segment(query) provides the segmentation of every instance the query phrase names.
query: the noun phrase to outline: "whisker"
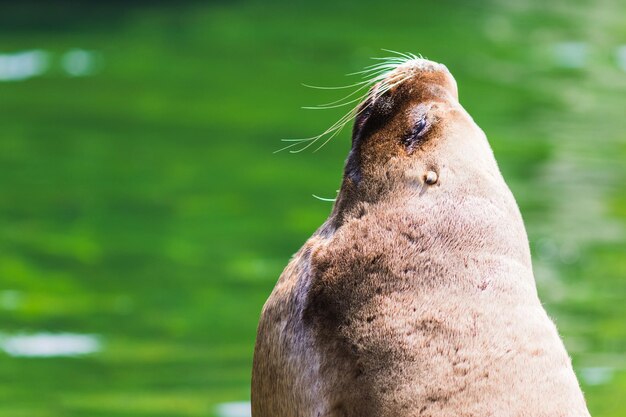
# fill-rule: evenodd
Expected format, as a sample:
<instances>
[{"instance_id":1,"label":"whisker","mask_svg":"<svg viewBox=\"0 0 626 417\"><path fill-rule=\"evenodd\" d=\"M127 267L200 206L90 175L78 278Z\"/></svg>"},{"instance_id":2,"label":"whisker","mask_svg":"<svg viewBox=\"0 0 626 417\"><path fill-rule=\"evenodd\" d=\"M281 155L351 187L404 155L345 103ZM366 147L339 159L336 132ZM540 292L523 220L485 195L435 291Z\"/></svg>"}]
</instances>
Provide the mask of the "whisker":
<instances>
[{"instance_id":1,"label":"whisker","mask_svg":"<svg viewBox=\"0 0 626 417\"><path fill-rule=\"evenodd\" d=\"M346 96L338 100L331 102L319 105L313 106L304 107L302 108L311 109L317 109L338 104L343 101L353 96L364 89L370 87L371 81L368 80L366 84L365 84ZM352 101L348 102L343 104L344 105L351 103ZM363 98L363 95L358 98L360 99Z\"/></svg>"},{"instance_id":2,"label":"whisker","mask_svg":"<svg viewBox=\"0 0 626 417\"><path fill-rule=\"evenodd\" d=\"M408 54L392 50L383 48L380 49L387 52L393 53L400 56L409 59L407 60L415 59L409 54Z\"/></svg>"},{"instance_id":3,"label":"whisker","mask_svg":"<svg viewBox=\"0 0 626 417\"><path fill-rule=\"evenodd\" d=\"M338 134L340 133L345 126L345 124L338 129L323 142L320 146L313 150L315 151L312 152L317 152Z\"/></svg>"},{"instance_id":4,"label":"whisker","mask_svg":"<svg viewBox=\"0 0 626 417\"><path fill-rule=\"evenodd\" d=\"M350 111L343 116L330 127L320 134L313 137L302 139L286 139L282 141L291 141L296 142L274 152L279 152L283 150L288 149L302 143L309 142L302 148L294 151L290 151L290 153L298 153L306 149L312 145L317 141L326 135L332 133L334 138L336 131L341 129L352 119L355 109L351 109Z\"/></svg>"},{"instance_id":5,"label":"whisker","mask_svg":"<svg viewBox=\"0 0 626 417\"><path fill-rule=\"evenodd\" d=\"M321 201L328 202L335 202L336 200L336 198L327 198L318 196L314 194L312 194L313 197Z\"/></svg>"},{"instance_id":6,"label":"whisker","mask_svg":"<svg viewBox=\"0 0 626 417\"><path fill-rule=\"evenodd\" d=\"M368 83L368 81L366 80L343 86L316 86L308 84L302 83L300 84L308 88L327 90L344 89L350 88L364 84Z\"/></svg>"},{"instance_id":7,"label":"whisker","mask_svg":"<svg viewBox=\"0 0 626 417\"><path fill-rule=\"evenodd\" d=\"M391 80L387 79L390 73L400 66L409 61L419 59L416 55L409 53L403 53L386 49L382 50L396 55L389 57L372 57L376 62L359 71L347 74L348 75L360 75L363 80L344 86L318 86L302 84L306 87L324 90L335 90L352 88L356 89L340 99L316 106L307 106L302 108L316 110L337 108L356 103L362 103L370 94L369 90L372 86L377 85L376 89L372 91L371 101L365 104L357 104L321 133L312 137L297 139L281 139L282 143L287 141L288 145L274 152L277 153L288 149L290 153L300 153L322 140L321 144L315 148L314 152L318 151L340 133L350 121L357 117L375 101L392 89L409 79L412 75L408 74L398 79L392 79L399 77L393 76ZM366 89L368 90L363 94L358 94Z\"/></svg>"},{"instance_id":8,"label":"whisker","mask_svg":"<svg viewBox=\"0 0 626 417\"><path fill-rule=\"evenodd\" d=\"M327 134L331 133L330 137L320 146L322 146L338 134L345 126L348 123L355 117L355 109L352 109L347 113L340 119L330 128L323 133L317 136L314 140L310 141L307 145L300 149L294 151L290 151L290 153L297 153L301 152L305 150Z\"/></svg>"},{"instance_id":9,"label":"whisker","mask_svg":"<svg viewBox=\"0 0 626 417\"><path fill-rule=\"evenodd\" d=\"M391 70L396 68L398 66L397 64L389 63L383 63L374 67L360 71L355 72L346 74L348 76L363 74L371 73L372 72L376 72L382 69L387 69Z\"/></svg>"},{"instance_id":10,"label":"whisker","mask_svg":"<svg viewBox=\"0 0 626 417\"><path fill-rule=\"evenodd\" d=\"M314 153L318 151L330 141L339 131L345 127L346 122L341 128L341 129L331 136L326 139L319 147L314 150ZM364 106L361 110L357 111L356 112L356 109L354 114L348 121L359 116L367 107L368 106Z\"/></svg>"},{"instance_id":11,"label":"whisker","mask_svg":"<svg viewBox=\"0 0 626 417\"><path fill-rule=\"evenodd\" d=\"M362 101L364 97L361 96L349 101L342 103L331 105L306 106L302 107L303 109L312 110L319 110L336 108L345 106L346 105Z\"/></svg>"},{"instance_id":12,"label":"whisker","mask_svg":"<svg viewBox=\"0 0 626 417\"><path fill-rule=\"evenodd\" d=\"M370 57L370 59L379 61L392 62L405 62L406 60L405 58L401 57ZM372 67L378 65L378 63L374 63L376 64L372 64L365 67L363 68L367 68Z\"/></svg>"}]
</instances>

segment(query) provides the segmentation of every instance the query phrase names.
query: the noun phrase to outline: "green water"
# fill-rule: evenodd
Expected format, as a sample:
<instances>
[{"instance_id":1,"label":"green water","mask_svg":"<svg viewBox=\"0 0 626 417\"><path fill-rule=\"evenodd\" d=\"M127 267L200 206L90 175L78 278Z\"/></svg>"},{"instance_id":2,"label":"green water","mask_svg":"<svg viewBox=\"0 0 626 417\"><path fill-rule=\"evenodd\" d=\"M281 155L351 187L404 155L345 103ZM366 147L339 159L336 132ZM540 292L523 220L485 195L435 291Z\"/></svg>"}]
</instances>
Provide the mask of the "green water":
<instances>
[{"instance_id":1,"label":"green water","mask_svg":"<svg viewBox=\"0 0 626 417\"><path fill-rule=\"evenodd\" d=\"M3 4L0 16L0 53L39 49L49 52L49 70L28 80L0 83L0 334L73 333L99 335L101 351L77 357L15 357L0 351L0 417L109 416L214 416L217 403L247 400L255 329L260 309L287 260L326 217L332 205L310 196L334 197L349 144L348 130L316 153L275 154L280 138L304 137L321 132L339 117L343 111L306 112L299 107L339 99L333 92L308 90L299 84L345 85L343 74L361 69L384 48L419 53L446 64L458 80L461 101L488 135L504 175L517 198L527 224L541 299L561 330L594 417L626 416L622 403L626 392L626 194L623 189L626 178L626 71L619 69L616 48L626 43L626 4L619 1L501 1L485 2L327 2L134 4L46 5ZM69 78L59 66L64 54L73 47L94 51L99 63L93 75Z\"/></svg>"}]
</instances>

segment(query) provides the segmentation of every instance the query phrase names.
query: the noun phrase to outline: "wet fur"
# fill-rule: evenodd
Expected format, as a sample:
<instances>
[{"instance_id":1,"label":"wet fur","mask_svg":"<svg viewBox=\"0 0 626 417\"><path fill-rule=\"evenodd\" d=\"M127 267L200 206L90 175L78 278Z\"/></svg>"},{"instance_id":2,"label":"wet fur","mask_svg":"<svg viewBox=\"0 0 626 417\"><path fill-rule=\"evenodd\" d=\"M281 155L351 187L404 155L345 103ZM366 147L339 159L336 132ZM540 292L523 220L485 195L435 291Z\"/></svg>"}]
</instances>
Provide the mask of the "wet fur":
<instances>
[{"instance_id":1,"label":"wet fur","mask_svg":"<svg viewBox=\"0 0 626 417\"><path fill-rule=\"evenodd\" d=\"M589 416L564 346L537 297L526 234L517 205L500 174L485 136L456 100L456 88L447 72L436 68L416 72L414 77L368 106L355 121L352 150L347 160L342 187L330 217L291 260L263 309L256 343L252 385L252 417L379 417L526 416L530 417ZM400 140L423 113L430 122L428 132L411 149ZM439 182L431 186L424 184L424 172L437 171Z\"/></svg>"}]
</instances>

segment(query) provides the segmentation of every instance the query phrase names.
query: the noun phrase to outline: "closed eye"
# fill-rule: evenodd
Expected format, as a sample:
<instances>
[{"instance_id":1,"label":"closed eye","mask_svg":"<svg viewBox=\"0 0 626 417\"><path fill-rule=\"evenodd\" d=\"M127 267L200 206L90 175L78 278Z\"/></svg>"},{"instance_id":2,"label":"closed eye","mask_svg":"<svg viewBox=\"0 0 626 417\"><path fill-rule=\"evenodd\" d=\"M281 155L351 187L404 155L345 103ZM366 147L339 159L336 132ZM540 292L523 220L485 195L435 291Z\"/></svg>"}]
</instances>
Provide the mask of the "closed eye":
<instances>
[{"instance_id":1,"label":"closed eye","mask_svg":"<svg viewBox=\"0 0 626 417\"><path fill-rule=\"evenodd\" d=\"M427 130L426 128L428 124L426 119L426 115L420 118L403 138L402 141L405 146L410 147L419 141L421 137L425 134Z\"/></svg>"}]
</instances>

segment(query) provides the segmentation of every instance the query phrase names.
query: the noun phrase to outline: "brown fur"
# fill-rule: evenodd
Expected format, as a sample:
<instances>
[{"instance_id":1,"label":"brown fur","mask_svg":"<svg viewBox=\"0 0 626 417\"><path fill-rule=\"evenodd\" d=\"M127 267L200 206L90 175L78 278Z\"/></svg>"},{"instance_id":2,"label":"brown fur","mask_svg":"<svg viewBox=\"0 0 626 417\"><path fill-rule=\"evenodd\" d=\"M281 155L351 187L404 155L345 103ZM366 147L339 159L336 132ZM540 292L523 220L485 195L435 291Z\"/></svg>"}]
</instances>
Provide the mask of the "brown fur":
<instances>
[{"instance_id":1,"label":"brown fur","mask_svg":"<svg viewBox=\"0 0 626 417\"><path fill-rule=\"evenodd\" d=\"M332 214L289 263L263 309L256 343L252 384L252 417L406 417L420 416L569 417L589 415L566 352L554 326L537 298L525 229L516 202L502 178L484 134L458 102L454 80L445 67L422 59L398 68L390 76L412 70L413 77L380 97L370 96L355 124L352 150L347 161L343 184ZM423 115L429 120L425 135L408 145L402 140ZM429 170L437 173L437 184L425 185L424 179Z\"/></svg>"}]
</instances>

